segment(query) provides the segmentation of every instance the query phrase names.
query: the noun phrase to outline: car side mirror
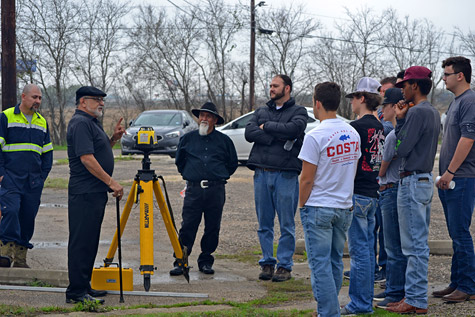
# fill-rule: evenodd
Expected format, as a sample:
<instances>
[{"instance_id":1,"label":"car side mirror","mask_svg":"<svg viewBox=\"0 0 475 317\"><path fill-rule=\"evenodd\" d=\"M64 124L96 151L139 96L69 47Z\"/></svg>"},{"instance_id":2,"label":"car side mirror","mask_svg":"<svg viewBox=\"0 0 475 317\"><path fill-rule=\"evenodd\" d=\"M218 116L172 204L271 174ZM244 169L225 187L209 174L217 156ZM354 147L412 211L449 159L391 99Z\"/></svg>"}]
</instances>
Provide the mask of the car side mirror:
<instances>
[{"instance_id":1,"label":"car side mirror","mask_svg":"<svg viewBox=\"0 0 475 317\"><path fill-rule=\"evenodd\" d=\"M184 128L190 125L190 123L187 119L183 124L183 126Z\"/></svg>"},{"instance_id":2,"label":"car side mirror","mask_svg":"<svg viewBox=\"0 0 475 317\"><path fill-rule=\"evenodd\" d=\"M132 125L134 121L132 120L129 121L129 126L133 126Z\"/></svg>"},{"instance_id":3,"label":"car side mirror","mask_svg":"<svg viewBox=\"0 0 475 317\"><path fill-rule=\"evenodd\" d=\"M237 122L233 122L231 125L232 130L233 129L235 129L239 128L239 124Z\"/></svg>"}]
</instances>

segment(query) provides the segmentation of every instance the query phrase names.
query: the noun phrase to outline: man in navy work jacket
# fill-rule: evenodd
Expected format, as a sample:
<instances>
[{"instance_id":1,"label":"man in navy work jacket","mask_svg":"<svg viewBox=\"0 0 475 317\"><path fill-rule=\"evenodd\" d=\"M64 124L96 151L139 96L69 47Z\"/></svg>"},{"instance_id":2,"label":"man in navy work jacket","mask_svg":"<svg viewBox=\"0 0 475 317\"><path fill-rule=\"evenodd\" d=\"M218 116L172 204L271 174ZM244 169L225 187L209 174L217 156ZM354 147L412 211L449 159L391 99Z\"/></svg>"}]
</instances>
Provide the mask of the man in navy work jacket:
<instances>
[{"instance_id":1,"label":"man in navy work jacket","mask_svg":"<svg viewBox=\"0 0 475 317\"><path fill-rule=\"evenodd\" d=\"M114 165L113 146L122 136L125 130L121 125L122 117L117 123L110 139L97 119L103 115L105 93L95 87L85 86L76 90L76 102L77 108L68 125L67 133L68 153L70 172L68 192L68 213L69 231L68 254L68 267L69 285L66 291L66 303L72 303L90 301L101 303L105 302L94 298L106 295L106 291L99 291L91 289L90 283L94 263L98 248L101 228L109 192L113 192L113 196L121 199L123 195L123 188L112 176Z\"/></svg>"},{"instance_id":2,"label":"man in navy work jacket","mask_svg":"<svg viewBox=\"0 0 475 317\"><path fill-rule=\"evenodd\" d=\"M47 123L44 117L37 112L41 104L42 96L40 88L33 84L28 84L24 87L21 97L21 104L6 110L0 115L0 143L1 147L0 154L0 207L3 218L0 225L0 255L13 261L13 267L29 268L26 261L27 251L34 246L29 242L33 235L35 220L40 204L40 199L44 183L52 167L53 149ZM1 261L2 266L10 266L10 261Z\"/></svg>"},{"instance_id":3,"label":"man in navy work jacket","mask_svg":"<svg viewBox=\"0 0 475 317\"><path fill-rule=\"evenodd\" d=\"M226 135L214 129L216 124L221 124L225 121L218 113L215 105L208 101L199 109L192 109L192 114L199 118L199 130L192 131L186 134L181 138L176 154L175 164L177 165L178 171L187 182L182 215L182 224L179 234L179 239L182 245L187 247L187 254L191 253L201 219L203 213L205 226L203 236L201 240L201 252L198 258L198 266L201 273L208 274L214 274L213 264L214 260L212 253L217 249L223 208L225 201L225 187L226 181L237 169L238 163L236 151L232 140ZM183 270L175 261L174 268L170 272L171 276L183 275Z\"/></svg>"},{"instance_id":4,"label":"man in navy work jacket","mask_svg":"<svg viewBox=\"0 0 475 317\"><path fill-rule=\"evenodd\" d=\"M292 90L292 81L287 75L275 75L270 85L270 94L271 100L264 106L256 110L245 130L245 137L248 142L254 142L248 162L248 167L255 171L254 180L255 202L258 221L259 225L258 234L263 256L259 262L262 271L258 277L262 280L271 280L275 282L285 281L291 278L293 262L292 258L295 250L295 224L294 219L297 207L299 192L298 177L302 168L302 161L297 158L303 143L304 133L307 124L308 116L305 108L296 104L294 99L289 96ZM274 222L276 211L279 219L281 235L277 250L277 262L273 255ZM277 263L277 269L276 274L273 273Z\"/></svg>"}]
</instances>

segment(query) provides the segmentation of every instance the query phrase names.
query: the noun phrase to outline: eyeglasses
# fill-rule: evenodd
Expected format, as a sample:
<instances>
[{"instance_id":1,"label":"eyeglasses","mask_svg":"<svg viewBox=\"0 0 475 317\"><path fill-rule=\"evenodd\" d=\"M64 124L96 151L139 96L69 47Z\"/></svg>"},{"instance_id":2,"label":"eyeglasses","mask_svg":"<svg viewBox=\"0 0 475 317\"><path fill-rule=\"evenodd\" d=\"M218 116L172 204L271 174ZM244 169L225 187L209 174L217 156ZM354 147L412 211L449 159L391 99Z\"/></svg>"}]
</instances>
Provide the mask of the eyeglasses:
<instances>
[{"instance_id":1,"label":"eyeglasses","mask_svg":"<svg viewBox=\"0 0 475 317\"><path fill-rule=\"evenodd\" d=\"M105 100L104 98L100 97L84 97L84 99L89 99L97 101L99 103L104 102Z\"/></svg>"},{"instance_id":2,"label":"eyeglasses","mask_svg":"<svg viewBox=\"0 0 475 317\"><path fill-rule=\"evenodd\" d=\"M447 78L448 77L451 75L458 74L458 72L453 72L455 73L443 73L443 77Z\"/></svg>"}]
</instances>

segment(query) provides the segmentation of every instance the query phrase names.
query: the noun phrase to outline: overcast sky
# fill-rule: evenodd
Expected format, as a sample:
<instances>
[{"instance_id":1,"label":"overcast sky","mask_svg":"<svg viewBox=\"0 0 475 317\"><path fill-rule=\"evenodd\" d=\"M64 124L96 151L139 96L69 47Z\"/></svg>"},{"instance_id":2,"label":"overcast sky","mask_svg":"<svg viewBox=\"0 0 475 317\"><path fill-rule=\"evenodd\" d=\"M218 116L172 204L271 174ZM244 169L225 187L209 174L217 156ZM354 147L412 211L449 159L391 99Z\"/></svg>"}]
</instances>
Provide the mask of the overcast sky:
<instances>
[{"instance_id":1,"label":"overcast sky","mask_svg":"<svg viewBox=\"0 0 475 317\"><path fill-rule=\"evenodd\" d=\"M470 28L475 32L475 25L473 22L473 17L475 10L475 0L396 0L392 1L370 0L309 0L305 1L299 0L270 0L265 2L270 8L277 7L287 4L305 4L308 14L314 14L318 18L326 25L332 26L334 21L345 17L345 7L353 11L366 6L375 10L375 12L381 13L382 11L391 7L397 10L398 14L402 17L408 15L412 18L426 18L431 21L437 26L442 28L446 33L451 33L456 25L466 33ZM226 0L230 3L236 3L236 0Z\"/></svg>"},{"instance_id":2,"label":"overcast sky","mask_svg":"<svg viewBox=\"0 0 475 317\"><path fill-rule=\"evenodd\" d=\"M372 8L378 13L391 7L397 10L398 14L402 17L408 15L412 18L427 18L447 33L452 33L455 26L460 27L465 33L470 30L475 31L475 24L473 21L475 10L475 0L390 0L386 1L376 0L266 0L266 7L257 8L260 10L275 9L285 5L294 4L292 5L305 4L307 14L318 19L330 30L333 26L335 21L342 21L345 16L345 7L353 11L366 6ZM134 5L145 4L151 4L155 6L164 6L173 9L173 5L168 0L130 0ZM223 0L229 4L240 4L249 5L251 0ZM170 0L170 1L186 10L190 6L183 0ZM187 0L189 4L198 5L202 0ZM255 0L256 5L261 0Z\"/></svg>"}]
</instances>

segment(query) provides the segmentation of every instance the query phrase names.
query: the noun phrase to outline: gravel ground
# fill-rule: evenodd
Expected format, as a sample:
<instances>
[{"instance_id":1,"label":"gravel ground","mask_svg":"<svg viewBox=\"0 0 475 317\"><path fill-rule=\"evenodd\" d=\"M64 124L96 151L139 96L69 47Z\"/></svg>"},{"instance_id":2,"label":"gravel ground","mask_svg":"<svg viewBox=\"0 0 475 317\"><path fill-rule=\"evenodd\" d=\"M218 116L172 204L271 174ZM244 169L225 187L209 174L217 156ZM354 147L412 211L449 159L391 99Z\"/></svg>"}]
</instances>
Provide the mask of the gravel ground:
<instances>
[{"instance_id":1,"label":"gravel ground","mask_svg":"<svg viewBox=\"0 0 475 317\"><path fill-rule=\"evenodd\" d=\"M259 245L257 234L257 224L254 206L253 183L253 172L244 166L240 166L231 178L226 186L226 202L223 215L219 246L216 254L236 254L254 248ZM40 213L37 219L37 228L54 225L54 230L47 232L35 233L33 239L39 249L33 249L31 253L34 257L32 261L34 265L57 269L66 269L65 244L67 240L67 221L64 216L65 209L61 207L63 215L51 210L51 214ZM181 222L181 208L183 199L179 195L185 184L175 167L173 159L163 156L152 156L152 167L158 175L164 176L174 213L177 225ZM449 280L450 272L450 257L438 256L431 256L429 263L429 281L435 289L443 288ZM448 234L441 204L435 190L432 204L431 219L429 235L429 240L449 240ZM443 305L439 302L434 302L431 307L431 313L442 316L451 315L460 315L475 316L475 302L468 302L451 306ZM132 181L137 171L141 166L140 157L136 160L116 162L114 177L121 181ZM67 190L46 189L44 193L42 203L49 204L67 204ZM112 236L114 225L112 216L109 225L105 223L101 237L100 255L106 252ZM54 240L59 241L57 252L61 252L61 256L52 261L48 259L47 252L40 245L45 242L51 244ZM69 169L67 165L54 165L50 178L68 178ZM131 229L126 229L124 236L124 249L129 244L138 244L138 236L128 233ZM304 239L299 213L296 217L296 239ZM171 268L172 257L168 255L164 261L165 265L158 269L165 273ZM134 209L129 220L128 228L138 221L138 212ZM55 160L66 157L65 151L55 151ZM114 203L110 198L108 208L115 212ZM258 265L249 265L251 270L257 274ZM276 237L280 235L276 220ZM471 233L475 236L475 226L471 226ZM191 261L197 258L196 252L191 256ZM159 239L168 239L160 232ZM197 236L202 236L202 225ZM236 270L242 270L242 266L236 266ZM129 184L124 195L128 195ZM136 263L129 263L131 267L135 267ZM232 265L226 265L232 269Z\"/></svg>"}]
</instances>

